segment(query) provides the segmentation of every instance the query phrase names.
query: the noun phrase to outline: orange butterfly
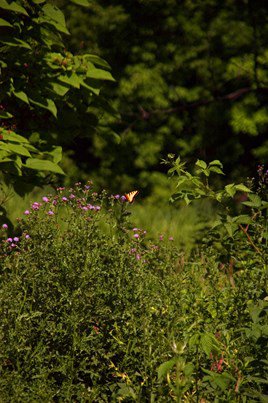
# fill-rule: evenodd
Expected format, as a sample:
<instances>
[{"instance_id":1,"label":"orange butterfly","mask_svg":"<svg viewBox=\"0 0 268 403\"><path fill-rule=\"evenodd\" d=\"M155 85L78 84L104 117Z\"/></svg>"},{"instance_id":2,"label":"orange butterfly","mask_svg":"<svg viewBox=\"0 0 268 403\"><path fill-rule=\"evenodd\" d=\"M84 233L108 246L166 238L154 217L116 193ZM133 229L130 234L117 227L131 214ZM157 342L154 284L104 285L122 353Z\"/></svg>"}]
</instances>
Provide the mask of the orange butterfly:
<instances>
[{"instance_id":1,"label":"orange butterfly","mask_svg":"<svg viewBox=\"0 0 268 403\"><path fill-rule=\"evenodd\" d=\"M138 190L134 190L136 191L132 191L126 194L125 195L126 198L129 203L132 203L139 192Z\"/></svg>"}]
</instances>

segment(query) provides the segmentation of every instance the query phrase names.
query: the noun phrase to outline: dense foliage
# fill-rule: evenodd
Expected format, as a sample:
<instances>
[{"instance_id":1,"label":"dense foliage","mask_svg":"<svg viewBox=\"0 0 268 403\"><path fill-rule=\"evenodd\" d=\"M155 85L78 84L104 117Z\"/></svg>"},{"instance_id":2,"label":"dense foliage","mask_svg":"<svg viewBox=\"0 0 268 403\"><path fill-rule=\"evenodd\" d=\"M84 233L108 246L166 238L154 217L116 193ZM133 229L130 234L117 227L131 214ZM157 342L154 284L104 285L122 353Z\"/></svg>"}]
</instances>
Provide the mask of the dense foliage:
<instances>
[{"instance_id":1,"label":"dense foliage","mask_svg":"<svg viewBox=\"0 0 268 403\"><path fill-rule=\"evenodd\" d=\"M78 142L70 147L75 150L75 159L81 168L93 170L97 180L105 186L124 187L139 186L145 190L146 194L150 193L156 184L162 186L159 161L171 152L194 158L209 160L219 158L223 162L227 172L236 177L252 176L257 164L267 162L268 149L267 136L268 123L267 110L267 74L268 6L265 0L229 0L225 2L214 0L167 1L157 0L91 0L88 7L82 10L64 0L53 0L65 11L67 24L72 34L68 43L72 51L91 51L105 58L111 64L116 81L110 88L110 97L122 118L107 122L122 138L119 146L112 137L96 138L89 142ZM81 146L99 160L92 161L85 152L82 161L80 151Z\"/></svg>"},{"instance_id":2,"label":"dense foliage","mask_svg":"<svg viewBox=\"0 0 268 403\"><path fill-rule=\"evenodd\" d=\"M149 240L144 229L136 228L129 221L129 205L123 195L108 196L106 192L95 193L90 183L83 187L78 183L71 189L59 188L56 194L44 196L41 202L34 202L19 221L20 233L12 238L4 238L1 244L0 277L1 288L0 309L1 324L0 333L0 398L2 402L19 401L57 401L102 402L119 401L157 402L232 401L237 402L264 401L267 393L268 329L267 249L263 237L254 238L255 246L263 251L261 258L244 236L233 238L233 252L236 262L232 272L224 258L229 256L205 244L188 260L173 247L173 240ZM259 233L264 233L265 224L258 220L260 227ZM257 210L256 221L262 214L262 210ZM7 229L6 224L2 230L3 238Z\"/></svg>"},{"instance_id":3,"label":"dense foliage","mask_svg":"<svg viewBox=\"0 0 268 403\"><path fill-rule=\"evenodd\" d=\"M107 106L99 93L103 80L113 80L107 63L95 55L87 53L80 55L74 55L65 49L64 36L69 34L65 24L64 14L55 6L45 0L21 1L13 2L1 0L0 5L1 16L0 23L0 87L1 91L0 100L0 147L1 183L7 186L13 186L16 193L24 194L38 184L47 182L47 173L63 174L62 168L58 165L62 157L62 146L69 144L82 132L85 137L91 136ZM2 200L0 206L3 210Z\"/></svg>"}]
</instances>

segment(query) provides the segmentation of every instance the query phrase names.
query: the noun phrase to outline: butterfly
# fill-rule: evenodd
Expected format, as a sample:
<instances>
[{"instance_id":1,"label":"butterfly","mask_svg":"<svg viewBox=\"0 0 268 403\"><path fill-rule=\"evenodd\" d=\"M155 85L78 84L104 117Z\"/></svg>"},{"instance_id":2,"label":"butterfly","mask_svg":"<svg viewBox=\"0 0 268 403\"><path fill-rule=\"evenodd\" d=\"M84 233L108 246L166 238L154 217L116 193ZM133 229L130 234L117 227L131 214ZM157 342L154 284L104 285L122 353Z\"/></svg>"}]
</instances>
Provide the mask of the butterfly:
<instances>
[{"instance_id":1,"label":"butterfly","mask_svg":"<svg viewBox=\"0 0 268 403\"><path fill-rule=\"evenodd\" d=\"M132 203L139 192L138 190L134 190L136 191L132 191L126 194L125 195L126 198L129 203Z\"/></svg>"}]
</instances>

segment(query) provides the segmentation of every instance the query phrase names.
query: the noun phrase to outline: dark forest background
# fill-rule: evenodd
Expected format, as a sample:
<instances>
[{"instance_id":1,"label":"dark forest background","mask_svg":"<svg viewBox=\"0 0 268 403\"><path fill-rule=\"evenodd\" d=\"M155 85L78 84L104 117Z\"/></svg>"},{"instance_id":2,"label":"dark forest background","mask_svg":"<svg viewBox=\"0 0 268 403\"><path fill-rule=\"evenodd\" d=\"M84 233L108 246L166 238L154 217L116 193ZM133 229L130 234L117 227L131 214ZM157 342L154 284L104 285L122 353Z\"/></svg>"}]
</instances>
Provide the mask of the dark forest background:
<instances>
[{"instance_id":1,"label":"dark forest background","mask_svg":"<svg viewBox=\"0 0 268 403\"><path fill-rule=\"evenodd\" d=\"M72 161L64 159L71 177L80 176L82 171L92 176L99 185L122 191L134 187L139 187L149 194L154 187L162 186L166 172L160 161L170 152L191 159L201 158L208 161L216 158L222 161L229 179L255 175L257 165L268 161L268 115L267 111L268 79L267 71L268 59L268 5L266 1L254 0L229 0L221 3L216 0L195 1L157 0L91 0L87 9L63 0L52 1L64 12L71 35L65 39L69 49L74 53L91 52L104 58L110 65L116 82L105 86L103 92L118 114L114 116L103 115L100 128L94 134L80 133L72 144L67 144Z\"/></svg>"}]
</instances>

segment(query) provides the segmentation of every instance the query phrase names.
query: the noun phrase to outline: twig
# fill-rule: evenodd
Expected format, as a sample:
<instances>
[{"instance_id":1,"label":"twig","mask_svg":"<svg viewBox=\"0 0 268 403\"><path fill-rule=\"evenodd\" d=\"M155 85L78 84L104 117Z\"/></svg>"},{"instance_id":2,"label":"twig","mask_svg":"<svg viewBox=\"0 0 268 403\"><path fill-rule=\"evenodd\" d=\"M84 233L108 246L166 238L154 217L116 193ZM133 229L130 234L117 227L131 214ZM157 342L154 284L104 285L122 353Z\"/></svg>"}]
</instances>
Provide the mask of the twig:
<instances>
[{"instance_id":1,"label":"twig","mask_svg":"<svg viewBox=\"0 0 268 403\"><path fill-rule=\"evenodd\" d=\"M239 223L239 227L243 232L246 236L248 240L248 241L253 247L257 253L262 254L258 247L255 245L247 231L247 229L246 229L240 224Z\"/></svg>"}]
</instances>

